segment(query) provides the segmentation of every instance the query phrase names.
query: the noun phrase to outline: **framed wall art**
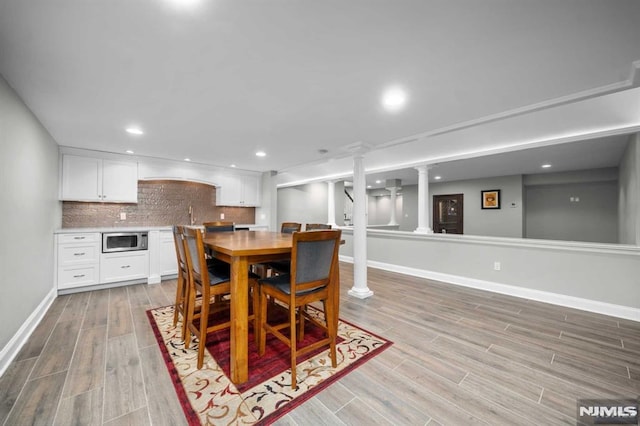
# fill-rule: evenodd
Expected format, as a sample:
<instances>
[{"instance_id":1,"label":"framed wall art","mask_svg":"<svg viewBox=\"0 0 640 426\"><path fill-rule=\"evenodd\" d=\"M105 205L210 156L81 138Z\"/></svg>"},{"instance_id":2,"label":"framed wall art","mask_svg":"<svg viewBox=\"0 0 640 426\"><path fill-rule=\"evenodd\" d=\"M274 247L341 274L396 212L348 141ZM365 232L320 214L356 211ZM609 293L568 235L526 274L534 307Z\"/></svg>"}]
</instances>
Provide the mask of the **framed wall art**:
<instances>
[{"instance_id":1,"label":"framed wall art","mask_svg":"<svg viewBox=\"0 0 640 426\"><path fill-rule=\"evenodd\" d=\"M501 202L500 195L500 189L495 189L493 190L485 190L481 191L481 209L500 209Z\"/></svg>"}]
</instances>

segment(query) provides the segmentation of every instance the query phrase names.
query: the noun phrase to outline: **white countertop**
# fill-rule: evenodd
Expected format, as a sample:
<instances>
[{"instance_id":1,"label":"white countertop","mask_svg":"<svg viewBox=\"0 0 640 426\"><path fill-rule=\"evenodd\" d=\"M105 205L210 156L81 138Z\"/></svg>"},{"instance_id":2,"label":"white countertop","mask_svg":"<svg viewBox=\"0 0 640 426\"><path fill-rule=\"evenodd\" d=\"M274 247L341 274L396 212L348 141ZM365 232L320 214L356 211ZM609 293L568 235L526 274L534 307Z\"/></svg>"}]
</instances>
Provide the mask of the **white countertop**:
<instances>
[{"instance_id":1,"label":"white countertop","mask_svg":"<svg viewBox=\"0 0 640 426\"><path fill-rule=\"evenodd\" d=\"M115 232L128 232L161 231L171 231L173 226L132 226L130 227L95 227L73 228L62 228L58 229L54 232L55 234L68 233L92 233ZM261 228L266 227L266 225L244 224L235 224L236 228L247 227Z\"/></svg>"}]
</instances>

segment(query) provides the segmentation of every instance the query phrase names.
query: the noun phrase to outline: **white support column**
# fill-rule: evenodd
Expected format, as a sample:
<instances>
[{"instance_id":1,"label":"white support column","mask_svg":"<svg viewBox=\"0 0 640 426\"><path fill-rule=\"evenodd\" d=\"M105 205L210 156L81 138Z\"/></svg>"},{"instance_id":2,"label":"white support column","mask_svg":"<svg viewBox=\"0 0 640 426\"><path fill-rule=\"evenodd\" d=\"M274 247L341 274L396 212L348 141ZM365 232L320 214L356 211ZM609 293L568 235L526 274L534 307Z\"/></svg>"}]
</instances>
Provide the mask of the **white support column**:
<instances>
[{"instance_id":1,"label":"white support column","mask_svg":"<svg viewBox=\"0 0 640 426\"><path fill-rule=\"evenodd\" d=\"M419 173L418 188L418 228L413 232L420 233L433 233L433 231L429 225L429 213L431 205L429 198L428 166L425 165L416 167Z\"/></svg>"},{"instance_id":2,"label":"white support column","mask_svg":"<svg viewBox=\"0 0 640 426\"><path fill-rule=\"evenodd\" d=\"M335 181L327 181L328 187L328 218L327 223L333 227L337 226L336 225L336 219L335 212L336 208L335 205Z\"/></svg>"},{"instance_id":3,"label":"white support column","mask_svg":"<svg viewBox=\"0 0 640 426\"><path fill-rule=\"evenodd\" d=\"M393 188L389 188L390 192L390 197L391 211L390 220L388 224L389 225L398 225L396 217L396 208L397 192L397 188L395 187L391 187Z\"/></svg>"},{"instance_id":4,"label":"white support column","mask_svg":"<svg viewBox=\"0 0 640 426\"><path fill-rule=\"evenodd\" d=\"M372 296L373 292L368 288L367 277L367 228L366 205L367 201L365 173L363 162L363 156L361 152L354 156L354 182L353 186L354 194L353 217L353 244L354 266L354 286L348 291L348 295L363 299Z\"/></svg>"}]
</instances>

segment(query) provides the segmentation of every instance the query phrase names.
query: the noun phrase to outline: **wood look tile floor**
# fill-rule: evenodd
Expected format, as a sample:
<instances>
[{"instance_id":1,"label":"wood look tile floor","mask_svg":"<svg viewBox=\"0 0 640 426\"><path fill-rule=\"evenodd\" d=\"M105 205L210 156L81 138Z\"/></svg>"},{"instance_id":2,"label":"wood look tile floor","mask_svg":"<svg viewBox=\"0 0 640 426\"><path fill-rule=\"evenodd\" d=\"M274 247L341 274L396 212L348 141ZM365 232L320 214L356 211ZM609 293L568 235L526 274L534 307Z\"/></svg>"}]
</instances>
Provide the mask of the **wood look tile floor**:
<instances>
[{"instance_id":1,"label":"wood look tile floor","mask_svg":"<svg viewBox=\"0 0 640 426\"><path fill-rule=\"evenodd\" d=\"M393 346L279 420L278 425L400 424L405 425L539 425L575 424L576 398L637 398L640 393L640 323L372 269L368 273L370 287L376 294L365 301L346 296L353 283L352 264L341 264L341 317L395 342ZM158 285L136 285L58 297L6 373L0 379L0 425L180 425L186 422L145 313L147 309L172 303L176 281L170 280Z\"/></svg>"}]
</instances>

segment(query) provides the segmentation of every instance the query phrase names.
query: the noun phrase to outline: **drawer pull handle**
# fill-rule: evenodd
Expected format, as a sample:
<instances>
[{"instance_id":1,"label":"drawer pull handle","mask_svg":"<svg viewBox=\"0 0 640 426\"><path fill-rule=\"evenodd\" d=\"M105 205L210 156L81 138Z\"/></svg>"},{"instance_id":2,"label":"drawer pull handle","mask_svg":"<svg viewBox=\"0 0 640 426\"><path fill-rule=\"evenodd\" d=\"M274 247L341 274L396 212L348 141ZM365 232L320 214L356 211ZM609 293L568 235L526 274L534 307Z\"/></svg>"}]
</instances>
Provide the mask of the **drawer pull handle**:
<instances>
[{"instance_id":1,"label":"drawer pull handle","mask_svg":"<svg viewBox=\"0 0 640 426\"><path fill-rule=\"evenodd\" d=\"M77 240L85 239L85 237L83 236L77 236L73 238Z\"/></svg>"},{"instance_id":2,"label":"drawer pull handle","mask_svg":"<svg viewBox=\"0 0 640 426\"><path fill-rule=\"evenodd\" d=\"M130 268L130 265L124 265L120 267L123 269Z\"/></svg>"},{"instance_id":3,"label":"drawer pull handle","mask_svg":"<svg viewBox=\"0 0 640 426\"><path fill-rule=\"evenodd\" d=\"M87 253L83 252L79 252L81 253L74 253L74 256L83 256Z\"/></svg>"},{"instance_id":4,"label":"drawer pull handle","mask_svg":"<svg viewBox=\"0 0 640 426\"><path fill-rule=\"evenodd\" d=\"M75 275L72 277L76 278L80 278L85 277L85 274L81 274L79 275Z\"/></svg>"}]
</instances>

